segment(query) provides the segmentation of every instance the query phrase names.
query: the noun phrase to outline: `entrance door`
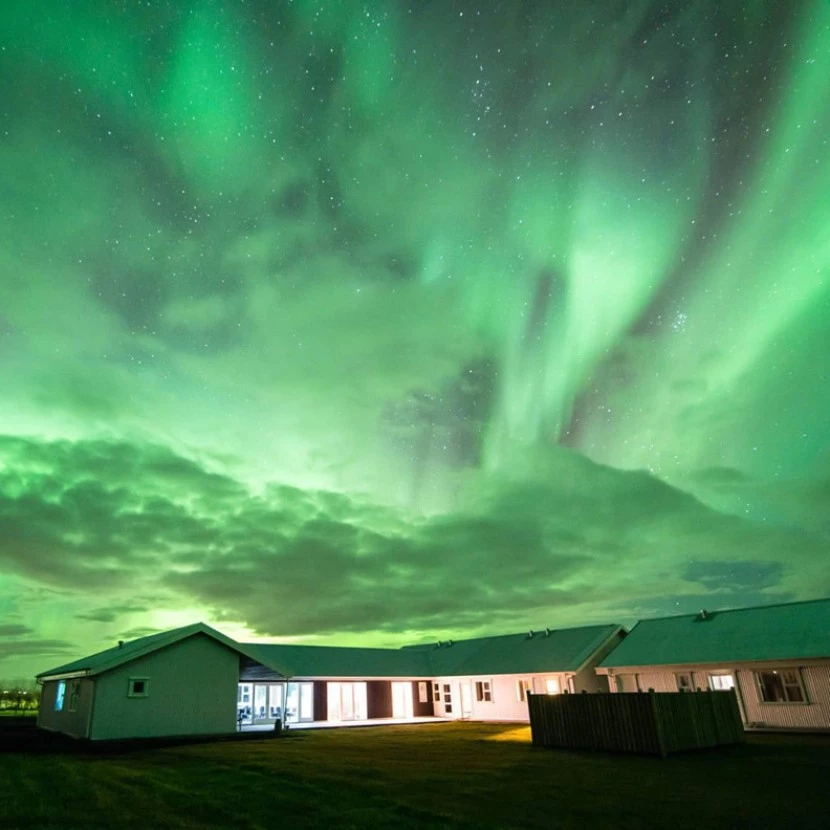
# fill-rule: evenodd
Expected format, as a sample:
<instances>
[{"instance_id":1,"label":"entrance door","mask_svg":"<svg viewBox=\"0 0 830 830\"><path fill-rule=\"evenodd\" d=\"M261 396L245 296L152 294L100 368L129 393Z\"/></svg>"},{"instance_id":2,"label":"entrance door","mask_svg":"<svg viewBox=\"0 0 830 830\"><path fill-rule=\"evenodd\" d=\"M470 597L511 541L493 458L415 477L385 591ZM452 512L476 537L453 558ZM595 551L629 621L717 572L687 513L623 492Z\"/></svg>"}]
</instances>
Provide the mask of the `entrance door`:
<instances>
[{"instance_id":1,"label":"entrance door","mask_svg":"<svg viewBox=\"0 0 830 830\"><path fill-rule=\"evenodd\" d=\"M461 695L461 717L467 719L471 717L472 713L472 690L470 681L460 683Z\"/></svg>"},{"instance_id":2,"label":"entrance door","mask_svg":"<svg viewBox=\"0 0 830 830\"><path fill-rule=\"evenodd\" d=\"M412 686L411 682L392 682L392 717L403 719L413 717L413 709Z\"/></svg>"},{"instance_id":3,"label":"entrance door","mask_svg":"<svg viewBox=\"0 0 830 830\"><path fill-rule=\"evenodd\" d=\"M285 705L287 723L308 722L313 720L313 682L292 682L287 684L286 705Z\"/></svg>"}]
</instances>

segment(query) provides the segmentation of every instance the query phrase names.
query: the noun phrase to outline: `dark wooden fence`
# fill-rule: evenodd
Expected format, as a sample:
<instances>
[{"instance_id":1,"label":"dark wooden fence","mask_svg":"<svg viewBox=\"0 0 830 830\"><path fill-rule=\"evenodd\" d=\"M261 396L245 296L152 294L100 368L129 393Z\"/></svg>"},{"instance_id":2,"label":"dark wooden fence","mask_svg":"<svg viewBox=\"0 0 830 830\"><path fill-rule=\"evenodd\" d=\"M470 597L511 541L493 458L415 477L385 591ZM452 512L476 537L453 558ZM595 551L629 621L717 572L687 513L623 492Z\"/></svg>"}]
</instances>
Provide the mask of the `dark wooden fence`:
<instances>
[{"instance_id":1,"label":"dark wooden fence","mask_svg":"<svg viewBox=\"0 0 830 830\"><path fill-rule=\"evenodd\" d=\"M673 693L609 693L548 695L528 694L528 703L533 745L538 746L614 751L665 756L670 753L741 742L745 737L735 690Z\"/></svg>"}]
</instances>

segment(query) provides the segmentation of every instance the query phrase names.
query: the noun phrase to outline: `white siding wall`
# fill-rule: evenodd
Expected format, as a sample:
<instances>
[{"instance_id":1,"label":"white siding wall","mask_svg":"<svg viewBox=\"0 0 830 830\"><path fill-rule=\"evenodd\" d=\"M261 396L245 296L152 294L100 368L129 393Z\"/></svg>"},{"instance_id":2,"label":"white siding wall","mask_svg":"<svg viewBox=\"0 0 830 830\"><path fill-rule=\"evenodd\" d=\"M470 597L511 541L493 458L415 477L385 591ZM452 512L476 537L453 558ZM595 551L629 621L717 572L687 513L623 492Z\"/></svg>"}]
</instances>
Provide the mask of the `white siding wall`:
<instances>
[{"instance_id":1,"label":"white siding wall","mask_svg":"<svg viewBox=\"0 0 830 830\"><path fill-rule=\"evenodd\" d=\"M756 677L756 670L763 668L781 668L784 664L744 665L737 669L720 666L715 667L691 666L668 669L649 667L637 672L621 670L615 670L615 677L623 682L623 688L615 688L614 691L636 691L635 678L639 683L640 690L645 691L652 688L657 692L677 692L676 673L691 673L695 689L705 690L709 688L708 679L710 674L731 673L737 682L738 698L743 718L746 724L769 728L830 729L830 660L825 663L800 667L801 674L807 698L807 703L767 703L762 701ZM790 662L788 666L793 667L796 663Z\"/></svg>"},{"instance_id":2,"label":"white siding wall","mask_svg":"<svg viewBox=\"0 0 830 830\"><path fill-rule=\"evenodd\" d=\"M532 682L532 691L545 694L547 678L558 679L560 690L568 689L568 674L545 674L531 675L518 675L472 676L468 678L448 677L436 679L442 690L443 699L443 684L450 684L452 691L452 714L446 713L443 700L434 704L436 717L462 718L461 700L461 685L469 682L471 689L472 709L469 719L479 721L509 721L528 722L529 718L526 700L520 702L517 689L517 680L526 679ZM475 681L490 681L492 701L476 701Z\"/></svg>"},{"instance_id":3,"label":"white siding wall","mask_svg":"<svg viewBox=\"0 0 830 830\"><path fill-rule=\"evenodd\" d=\"M152 653L97 677L91 739L105 739L227 733L236 731L236 705L239 664L238 654L207 636L199 634ZM128 681L134 677L147 677L149 684L147 697L128 698Z\"/></svg>"},{"instance_id":4,"label":"white siding wall","mask_svg":"<svg viewBox=\"0 0 830 830\"><path fill-rule=\"evenodd\" d=\"M807 666L800 669L808 703L767 703L762 701L754 670L742 669L738 672L741 692L743 697L747 723L759 726L774 728L830 728L830 662L824 665Z\"/></svg>"},{"instance_id":5,"label":"white siding wall","mask_svg":"<svg viewBox=\"0 0 830 830\"><path fill-rule=\"evenodd\" d=\"M74 737L83 738L88 737L90 715L94 693L94 680L87 678L81 678L77 680L80 685L76 711L70 711L70 684L74 681L66 679L66 688L62 711L55 711L56 695L59 681L49 681L44 683L41 690L41 697L37 720L38 726L48 730L61 732Z\"/></svg>"}]
</instances>

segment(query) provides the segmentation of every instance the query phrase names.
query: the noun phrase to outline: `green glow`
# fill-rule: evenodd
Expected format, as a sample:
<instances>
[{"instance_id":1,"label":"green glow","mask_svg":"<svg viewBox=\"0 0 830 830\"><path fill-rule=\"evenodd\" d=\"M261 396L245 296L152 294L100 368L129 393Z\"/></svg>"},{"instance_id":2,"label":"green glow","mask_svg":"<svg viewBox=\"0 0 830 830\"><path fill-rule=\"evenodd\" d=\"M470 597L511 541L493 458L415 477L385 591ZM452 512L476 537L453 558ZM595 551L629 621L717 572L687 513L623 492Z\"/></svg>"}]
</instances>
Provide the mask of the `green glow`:
<instances>
[{"instance_id":1,"label":"green glow","mask_svg":"<svg viewBox=\"0 0 830 830\"><path fill-rule=\"evenodd\" d=\"M190 0L165 7L53 2L4 4L0 61L4 131L0 145L0 657L0 675L30 672L68 652L200 616L233 632L324 641L378 643L635 617L700 607L808 597L829 592L830 232L830 115L825 102L830 66L830 6L821 0L751 2L734 15L713 0L672 8L646 0L614 7L603 0L490 8L448 3L233 3Z\"/></svg>"}]
</instances>

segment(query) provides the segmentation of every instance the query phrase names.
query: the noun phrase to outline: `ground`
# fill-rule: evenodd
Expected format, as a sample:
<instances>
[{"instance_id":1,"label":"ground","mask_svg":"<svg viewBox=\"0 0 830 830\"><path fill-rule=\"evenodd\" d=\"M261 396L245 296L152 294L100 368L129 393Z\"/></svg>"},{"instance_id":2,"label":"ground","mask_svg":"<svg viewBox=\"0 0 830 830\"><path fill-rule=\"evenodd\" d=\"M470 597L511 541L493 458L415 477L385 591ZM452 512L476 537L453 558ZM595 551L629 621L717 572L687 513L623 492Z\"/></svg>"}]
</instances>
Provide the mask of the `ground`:
<instances>
[{"instance_id":1,"label":"ground","mask_svg":"<svg viewBox=\"0 0 830 830\"><path fill-rule=\"evenodd\" d=\"M275 826L356 828L593 827L655 828L746 827L825 827L830 763L830 736L752 735L745 745L675 756L665 759L533 748L527 727L467 723L291 732L286 738L257 737L246 740L166 746L90 746L35 732L30 724L13 726L0 725L0 828L189 827L270 828Z\"/></svg>"}]
</instances>

